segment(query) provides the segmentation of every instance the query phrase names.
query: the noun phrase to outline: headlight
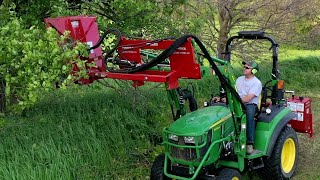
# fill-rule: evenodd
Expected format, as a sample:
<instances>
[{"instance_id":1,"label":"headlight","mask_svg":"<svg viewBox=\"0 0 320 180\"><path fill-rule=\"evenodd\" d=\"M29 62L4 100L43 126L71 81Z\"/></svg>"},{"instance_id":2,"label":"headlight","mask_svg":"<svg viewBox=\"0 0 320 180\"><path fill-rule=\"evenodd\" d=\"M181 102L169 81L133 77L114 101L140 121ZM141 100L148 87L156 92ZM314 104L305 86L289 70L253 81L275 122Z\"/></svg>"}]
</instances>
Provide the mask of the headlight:
<instances>
[{"instance_id":1,"label":"headlight","mask_svg":"<svg viewBox=\"0 0 320 180\"><path fill-rule=\"evenodd\" d=\"M185 143L189 143L196 144L196 143L200 144L204 143L204 139L206 138L206 134L205 134L201 136L186 136L184 137L184 141Z\"/></svg>"},{"instance_id":2,"label":"headlight","mask_svg":"<svg viewBox=\"0 0 320 180\"><path fill-rule=\"evenodd\" d=\"M173 134L169 134L168 138L171 140L176 141L178 141L178 136Z\"/></svg>"},{"instance_id":3,"label":"headlight","mask_svg":"<svg viewBox=\"0 0 320 180\"><path fill-rule=\"evenodd\" d=\"M184 138L184 142L187 143L193 143L194 145L195 141L195 137L193 136L187 136L185 137Z\"/></svg>"}]
</instances>

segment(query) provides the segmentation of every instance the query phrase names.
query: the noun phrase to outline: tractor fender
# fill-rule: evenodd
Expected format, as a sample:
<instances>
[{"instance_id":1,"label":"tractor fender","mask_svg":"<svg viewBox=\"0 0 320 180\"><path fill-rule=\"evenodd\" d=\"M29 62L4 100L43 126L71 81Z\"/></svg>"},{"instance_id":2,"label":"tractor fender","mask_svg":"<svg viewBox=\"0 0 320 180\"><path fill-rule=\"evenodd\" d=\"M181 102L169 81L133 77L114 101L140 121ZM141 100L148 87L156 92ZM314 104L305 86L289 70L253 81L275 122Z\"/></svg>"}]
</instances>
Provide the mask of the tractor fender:
<instances>
[{"instance_id":1,"label":"tractor fender","mask_svg":"<svg viewBox=\"0 0 320 180\"><path fill-rule=\"evenodd\" d=\"M270 141L267 151L266 156L270 157L273 150L274 146L279 135L283 128L287 125L289 121L293 119L293 118L297 116L294 113L290 112L290 113L283 117L281 121L278 124L273 132L272 136L271 137L269 143Z\"/></svg>"}]
</instances>

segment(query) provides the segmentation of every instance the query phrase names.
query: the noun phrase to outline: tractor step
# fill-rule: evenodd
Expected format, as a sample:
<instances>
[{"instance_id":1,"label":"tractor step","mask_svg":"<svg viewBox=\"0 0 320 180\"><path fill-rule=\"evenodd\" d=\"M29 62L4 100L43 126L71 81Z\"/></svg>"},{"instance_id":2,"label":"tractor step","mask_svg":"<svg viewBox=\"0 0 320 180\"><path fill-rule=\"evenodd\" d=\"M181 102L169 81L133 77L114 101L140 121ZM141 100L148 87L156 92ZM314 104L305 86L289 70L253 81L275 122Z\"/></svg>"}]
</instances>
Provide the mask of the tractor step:
<instances>
[{"instance_id":1,"label":"tractor step","mask_svg":"<svg viewBox=\"0 0 320 180\"><path fill-rule=\"evenodd\" d=\"M262 156L263 156L263 152L259 150L255 149L254 150L251 154L247 154L246 157L246 158L250 160L258 158Z\"/></svg>"},{"instance_id":2,"label":"tractor step","mask_svg":"<svg viewBox=\"0 0 320 180\"><path fill-rule=\"evenodd\" d=\"M256 149L255 148L251 154L252 155L256 155L261 153L262 151Z\"/></svg>"}]
</instances>

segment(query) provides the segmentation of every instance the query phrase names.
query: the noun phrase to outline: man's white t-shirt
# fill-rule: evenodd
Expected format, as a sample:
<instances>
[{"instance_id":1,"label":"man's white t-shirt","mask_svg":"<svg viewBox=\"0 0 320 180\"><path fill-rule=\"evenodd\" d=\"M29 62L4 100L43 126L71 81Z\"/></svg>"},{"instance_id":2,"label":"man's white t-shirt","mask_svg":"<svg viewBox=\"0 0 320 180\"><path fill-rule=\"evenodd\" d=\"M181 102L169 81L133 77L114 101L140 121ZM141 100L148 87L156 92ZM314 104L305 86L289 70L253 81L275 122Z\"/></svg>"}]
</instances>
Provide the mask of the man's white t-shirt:
<instances>
[{"instance_id":1,"label":"man's white t-shirt","mask_svg":"<svg viewBox=\"0 0 320 180\"><path fill-rule=\"evenodd\" d=\"M246 79L245 76L240 76L236 81L237 90L240 97L242 98L249 94L253 94L256 96L249 102L245 104L248 104L253 103L257 105L258 105L259 100L262 89L262 85L261 81L257 78L255 76L249 79Z\"/></svg>"}]
</instances>

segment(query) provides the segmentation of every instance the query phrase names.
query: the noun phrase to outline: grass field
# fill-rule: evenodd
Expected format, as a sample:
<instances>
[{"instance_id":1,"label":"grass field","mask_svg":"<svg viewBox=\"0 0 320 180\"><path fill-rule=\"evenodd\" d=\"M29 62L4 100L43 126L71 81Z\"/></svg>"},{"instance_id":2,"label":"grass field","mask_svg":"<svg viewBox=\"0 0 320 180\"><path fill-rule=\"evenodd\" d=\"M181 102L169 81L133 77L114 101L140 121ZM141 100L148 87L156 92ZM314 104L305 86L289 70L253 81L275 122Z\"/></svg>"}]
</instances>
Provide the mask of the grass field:
<instances>
[{"instance_id":1,"label":"grass field","mask_svg":"<svg viewBox=\"0 0 320 180\"><path fill-rule=\"evenodd\" d=\"M320 51L318 50L298 50L286 49L282 49L280 46L279 55L279 59L282 61L293 60L297 58L304 58L312 56L315 57L320 57Z\"/></svg>"},{"instance_id":2,"label":"grass field","mask_svg":"<svg viewBox=\"0 0 320 180\"><path fill-rule=\"evenodd\" d=\"M135 90L124 85L120 94L110 89L95 84L91 86L74 86L67 90L61 90L45 95L35 106L24 112L23 116L9 116L0 118L1 127L0 134L0 179L36 180L43 179L148 179L152 162L156 155L162 151L162 147L153 145L156 141L155 137L161 133L161 128L169 125L171 121L170 110L165 94L164 87L156 88L152 85ZM313 57L303 57L279 62L283 76L287 83L287 88L296 90L298 95L312 97L315 136L309 139L307 135L299 134L300 145L298 169L292 179L299 180L320 179L320 155L320 139L319 135L320 117L320 94L319 90L320 74L320 59ZM213 85L214 81L209 78L195 83L196 95L200 101L199 104L218 89L218 85ZM269 77L270 73L264 65L259 75L264 83ZM249 179L250 174L246 173L244 178ZM253 179L259 179L254 174Z\"/></svg>"}]
</instances>

